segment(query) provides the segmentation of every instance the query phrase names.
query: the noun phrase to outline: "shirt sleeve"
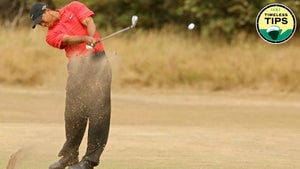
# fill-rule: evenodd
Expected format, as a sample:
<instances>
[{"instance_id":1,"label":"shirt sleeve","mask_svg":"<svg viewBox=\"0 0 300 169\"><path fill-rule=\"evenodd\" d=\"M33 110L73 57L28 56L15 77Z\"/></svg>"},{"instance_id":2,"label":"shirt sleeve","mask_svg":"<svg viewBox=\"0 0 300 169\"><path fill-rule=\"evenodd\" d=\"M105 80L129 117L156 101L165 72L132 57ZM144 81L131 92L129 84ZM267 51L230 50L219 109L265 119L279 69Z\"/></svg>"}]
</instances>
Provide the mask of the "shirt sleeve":
<instances>
[{"instance_id":1,"label":"shirt sleeve","mask_svg":"<svg viewBox=\"0 0 300 169\"><path fill-rule=\"evenodd\" d=\"M62 43L62 42L64 35L63 33L49 33L49 31L46 37L46 42L50 45L56 48L62 49L65 48L61 45Z\"/></svg>"},{"instance_id":2,"label":"shirt sleeve","mask_svg":"<svg viewBox=\"0 0 300 169\"><path fill-rule=\"evenodd\" d=\"M72 1L74 2L70 3L70 7L69 5L71 11L75 14L80 21L81 23L85 18L94 16L94 12L92 11L86 6L80 2L76 1Z\"/></svg>"}]
</instances>

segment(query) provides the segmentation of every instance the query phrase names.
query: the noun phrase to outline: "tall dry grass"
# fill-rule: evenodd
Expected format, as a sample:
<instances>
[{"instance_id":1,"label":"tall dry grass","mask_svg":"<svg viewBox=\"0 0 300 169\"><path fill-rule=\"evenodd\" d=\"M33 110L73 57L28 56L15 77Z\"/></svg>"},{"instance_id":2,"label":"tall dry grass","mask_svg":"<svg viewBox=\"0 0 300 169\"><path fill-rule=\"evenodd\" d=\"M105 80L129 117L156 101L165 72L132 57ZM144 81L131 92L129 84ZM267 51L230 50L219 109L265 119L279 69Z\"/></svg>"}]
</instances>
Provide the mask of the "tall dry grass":
<instances>
[{"instance_id":1,"label":"tall dry grass","mask_svg":"<svg viewBox=\"0 0 300 169\"><path fill-rule=\"evenodd\" d=\"M167 29L162 31L154 31L146 33L142 32L138 32L129 38L117 38L111 41L107 42L107 48L116 50L119 54L118 60L119 70L118 82L122 85L155 86L158 87L185 87L208 90L224 90L239 89L289 91L300 91L300 72L299 41L295 40L297 37L285 44L279 45L271 45L256 37L241 38L235 41L230 45L218 40L197 38L190 32L175 33Z\"/></svg>"},{"instance_id":2,"label":"tall dry grass","mask_svg":"<svg viewBox=\"0 0 300 169\"><path fill-rule=\"evenodd\" d=\"M17 29L11 30L5 29L0 27L0 55L0 83L5 84L22 85L29 86L33 85L37 85L48 82L46 81L50 76L55 74L60 64L65 62L65 58L63 57L63 53L49 47L46 43L44 39L45 31L41 29L32 30L30 29Z\"/></svg>"},{"instance_id":3,"label":"tall dry grass","mask_svg":"<svg viewBox=\"0 0 300 169\"><path fill-rule=\"evenodd\" d=\"M300 91L300 58L298 53L300 52L299 42L296 35L287 43L280 45L270 45L256 37L248 38L243 38L235 41L230 45L220 41L211 39L201 39L191 32L185 32L177 33L168 28L161 31L155 31L145 32L137 30L132 32L125 33L104 42L107 54L111 57L114 73L113 83L117 86L148 87L170 88L183 87L205 90L226 90L239 89L287 91ZM39 28L35 30L24 29L20 30L6 30L0 29L0 50L1 54L0 61L0 83L31 85L44 84L56 78L49 78L49 76L57 76L64 77L65 64L67 60L64 55L64 52L50 47L45 43L44 38L45 32ZM100 32L100 34L105 35L110 32Z\"/></svg>"}]
</instances>

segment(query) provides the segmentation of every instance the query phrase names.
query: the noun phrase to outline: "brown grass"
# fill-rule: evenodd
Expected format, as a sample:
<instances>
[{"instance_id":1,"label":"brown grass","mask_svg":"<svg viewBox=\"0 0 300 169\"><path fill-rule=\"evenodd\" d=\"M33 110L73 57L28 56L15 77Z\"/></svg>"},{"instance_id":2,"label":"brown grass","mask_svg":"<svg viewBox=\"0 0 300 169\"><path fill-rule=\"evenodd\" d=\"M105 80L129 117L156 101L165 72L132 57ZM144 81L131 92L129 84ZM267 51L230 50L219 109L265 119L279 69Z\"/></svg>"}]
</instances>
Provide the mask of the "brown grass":
<instances>
[{"instance_id":1,"label":"brown grass","mask_svg":"<svg viewBox=\"0 0 300 169\"><path fill-rule=\"evenodd\" d=\"M300 59L297 54L299 50L299 43L295 38L284 44L280 45L271 45L256 37L246 38L242 40L236 41L229 45L225 43L212 40L197 38L197 34L190 32L175 33L168 28L161 31L156 31L144 32L139 30L131 32L125 33L104 42L107 53L111 56L117 54L117 56L112 57L112 62L114 69L114 85L119 86L149 87L170 88L184 87L214 91L239 89L287 91L300 91L299 65ZM52 48L47 45L44 40L45 31L39 28L36 30L6 30L0 29L1 36L0 39L0 50L1 54L0 61L0 83L18 84L25 85L34 85L48 83L50 76L66 76L62 73L56 73L65 71L65 64L66 60L63 52ZM99 32L103 35L107 35L108 33Z\"/></svg>"},{"instance_id":2,"label":"brown grass","mask_svg":"<svg viewBox=\"0 0 300 169\"><path fill-rule=\"evenodd\" d=\"M24 85L28 86L40 84L44 83L47 77L55 72L55 70L61 62L64 62L65 58L59 56L63 54L63 53L49 47L46 43L43 37L45 33L42 29L32 30L27 29L17 30L8 30L0 29L1 36L0 39L0 53L1 51L0 65L1 69L0 74L0 83L11 84Z\"/></svg>"},{"instance_id":3,"label":"brown grass","mask_svg":"<svg viewBox=\"0 0 300 169\"><path fill-rule=\"evenodd\" d=\"M253 37L242 40L236 41L229 45L221 42L210 40L205 40L193 37L189 32L177 34L164 30L165 31L143 33L145 32L138 32L128 40L125 38L117 38L109 42L107 46L111 49L117 49L120 55L119 60L120 84L125 85L156 86L161 87L167 87L186 86L201 89L215 90L248 89L255 89L289 91L299 91L299 86L300 82L299 77L299 66L300 60L297 54L299 50L298 42L292 41L282 45L270 45L259 39Z\"/></svg>"}]
</instances>

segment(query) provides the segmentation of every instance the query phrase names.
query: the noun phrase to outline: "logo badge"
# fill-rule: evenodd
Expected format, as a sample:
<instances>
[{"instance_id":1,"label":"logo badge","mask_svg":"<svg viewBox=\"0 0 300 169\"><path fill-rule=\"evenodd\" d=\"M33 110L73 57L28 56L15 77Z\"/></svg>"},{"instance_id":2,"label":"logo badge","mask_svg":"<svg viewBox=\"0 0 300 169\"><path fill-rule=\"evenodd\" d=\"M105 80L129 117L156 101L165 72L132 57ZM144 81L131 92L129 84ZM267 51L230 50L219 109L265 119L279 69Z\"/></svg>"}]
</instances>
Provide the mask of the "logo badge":
<instances>
[{"instance_id":1,"label":"logo badge","mask_svg":"<svg viewBox=\"0 0 300 169\"><path fill-rule=\"evenodd\" d=\"M259 13L256 19L256 29L260 37L267 42L273 44L281 44L287 41L292 37L296 30L296 18L292 10L290 9L286 6L278 3L273 3L275 4L270 4L263 8Z\"/></svg>"}]
</instances>

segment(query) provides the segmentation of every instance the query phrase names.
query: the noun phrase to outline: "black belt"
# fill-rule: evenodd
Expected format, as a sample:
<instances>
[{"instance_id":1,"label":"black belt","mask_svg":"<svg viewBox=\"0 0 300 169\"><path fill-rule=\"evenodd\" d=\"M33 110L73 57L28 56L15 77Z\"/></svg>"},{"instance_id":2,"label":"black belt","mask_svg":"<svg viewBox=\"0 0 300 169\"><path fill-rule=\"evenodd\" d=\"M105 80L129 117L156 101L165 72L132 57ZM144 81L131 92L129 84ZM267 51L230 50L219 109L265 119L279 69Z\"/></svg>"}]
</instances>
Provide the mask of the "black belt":
<instances>
[{"instance_id":1,"label":"black belt","mask_svg":"<svg viewBox=\"0 0 300 169\"><path fill-rule=\"evenodd\" d=\"M95 52L91 54L91 57L100 57L105 56L105 51L97 51L99 52Z\"/></svg>"}]
</instances>

